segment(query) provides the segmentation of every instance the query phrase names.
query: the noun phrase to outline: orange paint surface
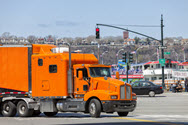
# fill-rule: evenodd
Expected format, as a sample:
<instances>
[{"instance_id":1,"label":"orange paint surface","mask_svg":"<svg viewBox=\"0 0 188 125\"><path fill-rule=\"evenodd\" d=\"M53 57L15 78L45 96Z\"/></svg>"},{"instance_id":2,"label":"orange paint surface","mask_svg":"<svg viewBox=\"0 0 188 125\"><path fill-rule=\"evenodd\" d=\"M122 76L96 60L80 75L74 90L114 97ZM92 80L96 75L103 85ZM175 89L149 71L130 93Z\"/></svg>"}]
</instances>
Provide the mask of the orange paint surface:
<instances>
[{"instance_id":1,"label":"orange paint surface","mask_svg":"<svg viewBox=\"0 0 188 125\"><path fill-rule=\"evenodd\" d=\"M0 47L0 67L1 65L0 72L0 88L11 89L21 91L28 91L28 48L26 47Z\"/></svg>"}]
</instances>

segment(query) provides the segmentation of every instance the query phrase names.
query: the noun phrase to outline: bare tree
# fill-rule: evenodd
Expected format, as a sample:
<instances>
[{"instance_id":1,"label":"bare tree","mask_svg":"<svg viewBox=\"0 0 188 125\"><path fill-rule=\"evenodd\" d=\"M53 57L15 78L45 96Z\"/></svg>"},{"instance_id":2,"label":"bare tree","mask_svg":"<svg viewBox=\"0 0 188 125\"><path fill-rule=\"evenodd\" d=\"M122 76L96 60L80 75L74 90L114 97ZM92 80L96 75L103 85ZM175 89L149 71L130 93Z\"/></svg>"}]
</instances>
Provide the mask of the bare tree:
<instances>
[{"instance_id":1,"label":"bare tree","mask_svg":"<svg viewBox=\"0 0 188 125\"><path fill-rule=\"evenodd\" d=\"M32 44L35 43L35 42L37 39L38 38L33 35L31 35L27 37L27 40L30 41L28 42Z\"/></svg>"},{"instance_id":2,"label":"bare tree","mask_svg":"<svg viewBox=\"0 0 188 125\"><path fill-rule=\"evenodd\" d=\"M5 32L0 36L5 39L9 39L10 35L10 33L9 32Z\"/></svg>"}]
</instances>

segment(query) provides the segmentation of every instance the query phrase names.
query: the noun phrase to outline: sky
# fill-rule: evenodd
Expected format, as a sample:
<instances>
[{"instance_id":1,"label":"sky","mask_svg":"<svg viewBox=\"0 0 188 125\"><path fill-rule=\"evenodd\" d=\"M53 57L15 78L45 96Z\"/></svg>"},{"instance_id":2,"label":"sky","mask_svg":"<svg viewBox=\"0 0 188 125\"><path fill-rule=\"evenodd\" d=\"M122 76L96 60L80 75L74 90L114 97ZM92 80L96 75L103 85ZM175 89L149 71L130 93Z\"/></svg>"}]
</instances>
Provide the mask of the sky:
<instances>
[{"instance_id":1,"label":"sky","mask_svg":"<svg viewBox=\"0 0 188 125\"><path fill-rule=\"evenodd\" d=\"M30 35L34 35L40 37L44 37L48 35L53 35L59 37L86 37L90 35L95 35L96 22L97 23L107 24L119 26L132 30L160 39L161 36L160 31L160 27L134 27L122 26L125 25L160 25L161 14L163 14L164 24L164 37L177 37L181 36L184 38L188 38L188 0L0 0L0 35L5 32L9 32L13 35L26 37ZM123 36L123 31L118 29L100 26L100 37L111 36ZM130 33L130 37L141 36Z\"/></svg>"}]
</instances>

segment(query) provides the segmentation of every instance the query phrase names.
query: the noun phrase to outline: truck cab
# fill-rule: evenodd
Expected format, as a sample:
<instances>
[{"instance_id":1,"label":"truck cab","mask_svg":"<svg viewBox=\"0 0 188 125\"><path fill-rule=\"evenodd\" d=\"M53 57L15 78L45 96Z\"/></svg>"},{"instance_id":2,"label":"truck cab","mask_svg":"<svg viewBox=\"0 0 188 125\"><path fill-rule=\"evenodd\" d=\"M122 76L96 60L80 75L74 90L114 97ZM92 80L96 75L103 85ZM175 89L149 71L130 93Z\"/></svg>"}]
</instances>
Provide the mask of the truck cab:
<instances>
[{"instance_id":1,"label":"truck cab","mask_svg":"<svg viewBox=\"0 0 188 125\"><path fill-rule=\"evenodd\" d=\"M136 106L136 95L132 92L131 85L127 84L120 80L111 78L111 66L109 66L98 64L78 64L73 66L74 73L73 78L74 76L74 83L73 81L74 87L74 97L77 98L81 98L85 101L88 106L88 110L95 109L97 108L97 104L89 104L90 101L94 99L95 101L99 101L101 105L101 111L109 113L117 112L120 116L125 116L130 112L134 110ZM96 116L96 114L89 113L93 116ZM92 106L94 107L92 109L91 105Z\"/></svg>"}]
</instances>

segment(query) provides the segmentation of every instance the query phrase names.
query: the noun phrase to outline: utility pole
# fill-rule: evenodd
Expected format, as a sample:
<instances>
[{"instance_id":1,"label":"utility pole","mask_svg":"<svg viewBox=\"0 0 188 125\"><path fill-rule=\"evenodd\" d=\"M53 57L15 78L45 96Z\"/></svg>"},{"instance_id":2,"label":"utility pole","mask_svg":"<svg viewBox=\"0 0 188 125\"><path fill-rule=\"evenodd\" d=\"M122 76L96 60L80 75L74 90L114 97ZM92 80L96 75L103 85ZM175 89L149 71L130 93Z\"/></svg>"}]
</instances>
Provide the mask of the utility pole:
<instances>
[{"instance_id":1,"label":"utility pole","mask_svg":"<svg viewBox=\"0 0 188 125\"><path fill-rule=\"evenodd\" d=\"M98 61L100 64L100 46L98 41L98 53L97 58L98 56Z\"/></svg>"},{"instance_id":2,"label":"utility pole","mask_svg":"<svg viewBox=\"0 0 188 125\"><path fill-rule=\"evenodd\" d=\"M127 68L126 72L127 76L127 84L128 82L128 72L129 68L128 61L127 61L126 65L127 63Z\"/></svg>"},{"instance_id":3,"label":"utility pole","mask_svg":"<svg viewBox=\"0 0 188 125\"><path fill-rule=\"evenodd\" d=\"M161 46L163 46L163 26L164 28L163 21L163 15L161 15ZM163 89L167 88L165 87L164 76L164 66L162 66L162 85ZM164 59L164 49L162 47L161 51L162 55L162 59Z\"/></svg>"}]
</instances>

